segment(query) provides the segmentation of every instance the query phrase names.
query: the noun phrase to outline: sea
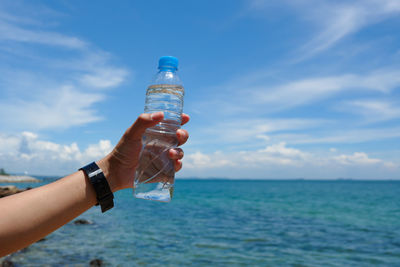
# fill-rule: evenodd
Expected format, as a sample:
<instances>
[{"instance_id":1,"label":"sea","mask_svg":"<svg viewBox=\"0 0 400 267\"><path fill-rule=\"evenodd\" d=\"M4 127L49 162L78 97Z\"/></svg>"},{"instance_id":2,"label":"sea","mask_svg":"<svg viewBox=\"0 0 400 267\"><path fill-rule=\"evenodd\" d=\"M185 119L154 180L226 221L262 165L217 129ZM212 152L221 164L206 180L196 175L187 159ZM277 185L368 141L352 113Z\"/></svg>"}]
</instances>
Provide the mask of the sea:
<instances>
[{"instance_id":1,"label":"sea","mask_svg":"<svg viewBox=\"0 0 400 267\"><path fill-rule=\"evenodd\" d=\"M77 218L87 220L92 224L80 225L71 222L29 247L1 259L11 261L17 266L88 266L92 260L99 259L104 266L400 266L400 181L310 180L272 180L176 179L174 197L169 204L134 198L131 189L122 190L115 194L115 208L102 214L99 207L94 207ZM52 181L56 178L37 177L43 179L42 183L17 184L20 187L35 187Z\"/></svg>"}]
</instances>

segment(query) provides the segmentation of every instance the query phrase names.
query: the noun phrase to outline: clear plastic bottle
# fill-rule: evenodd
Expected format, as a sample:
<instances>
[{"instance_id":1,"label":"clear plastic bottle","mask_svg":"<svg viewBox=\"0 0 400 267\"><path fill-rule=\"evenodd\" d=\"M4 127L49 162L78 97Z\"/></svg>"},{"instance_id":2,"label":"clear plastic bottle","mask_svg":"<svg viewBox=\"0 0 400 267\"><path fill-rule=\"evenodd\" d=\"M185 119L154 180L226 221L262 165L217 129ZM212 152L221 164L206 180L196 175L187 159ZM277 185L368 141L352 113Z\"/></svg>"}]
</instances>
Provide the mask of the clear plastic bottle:
<instances>
[{"instance_id":1,"label":"clear plastic bottle","mask_svg":"<svg viewBox=\"0 0 400 267\"><path fill-rule=\"evenodd\" d=\"M140 155L139 164L136 170L134 184L134 197L139 198L165 202L169 202L173 196L175 171L174 168L174 162L169 158L168 153L169 149L177 146L178 142L176 135L176 131L180 128L183 105L184 89L177 73L178 65L178 59L170 56L160 57L158 71L150 85L147 89L144 113L152 113L160 111L164 111L164 120L155 126L146 130L142 140L143 146Z\"/></svg>"}]
</instances>

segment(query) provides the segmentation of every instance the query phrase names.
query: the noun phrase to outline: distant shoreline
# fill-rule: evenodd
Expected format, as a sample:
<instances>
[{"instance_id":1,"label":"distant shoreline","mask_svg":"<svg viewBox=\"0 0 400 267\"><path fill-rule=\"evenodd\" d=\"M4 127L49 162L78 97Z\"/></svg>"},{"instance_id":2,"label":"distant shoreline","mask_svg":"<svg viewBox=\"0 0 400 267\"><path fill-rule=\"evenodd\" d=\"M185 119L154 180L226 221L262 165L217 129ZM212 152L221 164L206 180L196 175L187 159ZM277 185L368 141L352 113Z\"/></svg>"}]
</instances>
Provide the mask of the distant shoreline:
<instances>
[{"instance_id":1,"label":"distant shoreline","mask_svg":"<svg viewBox=\"0 0 400 267\"><path fill-rule=\"evenodd\" d=\"M306 182L400 182L400 178L398 179L390 179L386 178L378 179L377 178L373 179L346 178L287 178L283 179L273 178L238 178L216 177L209 177L205 178L193 177L176 177L175 180L188 181L236 181L240 182L247 181L254 181L285 182L303 181ZM0 183L13 183L36 182L42 182L42 177L45 181L48 179L58 179L63 176L54 176L34 175L41 178L39 179L31 176L23 175L0 175Z\"/></svg>"},{"instance_id":2,"label":"distant shoreline","mask_svg":"<svg viewBox=\"0 0 400 267\"><path fill-rule=\"evenodd\" d=\"M0 175L0 183L16 183L33 182L40 182L40 180L36 178L29 176L23 176L5 175Z\"/></svg>"},{"instance_id":3,"label":"distant shoreline","mask_svg":"<svg viewBox=\"0 0 400 267\"><path fill-rule=\"evenodd\" d=\"M398 179L391 179L385 178L379 179L376 178L374 179L345 178L291 178L286 178L282 179L274 178L217 178L219 177L211 178L200 178L194 177L188 178L178 177L180 178L175 178L175 180L184 180L207 181L268 181L273 182L280 181L285 182L283 181L291 182L296 181L300 181L313 182L311 181L320 182L325 182L323 181L330 182L341 181L348 182L346 181L357 182L387 182L389 181L400 182L400 178Z\"/></svg>"}]
</instances>

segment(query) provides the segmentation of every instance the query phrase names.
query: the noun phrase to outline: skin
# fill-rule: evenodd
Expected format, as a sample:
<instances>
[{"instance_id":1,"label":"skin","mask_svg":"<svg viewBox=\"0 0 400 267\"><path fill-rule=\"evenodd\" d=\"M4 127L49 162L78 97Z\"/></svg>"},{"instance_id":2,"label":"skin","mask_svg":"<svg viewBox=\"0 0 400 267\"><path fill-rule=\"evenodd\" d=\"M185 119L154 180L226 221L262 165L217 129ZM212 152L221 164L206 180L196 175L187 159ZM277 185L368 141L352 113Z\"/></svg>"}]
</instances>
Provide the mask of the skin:
<instances>
[{"instance_id":1,"label":"skin","mask_svg":"<svg viewBox=\"0 0 400 267\"><path fill-rule=\"evenodd\" d=\"M96 194L89 180L82 171L78 171L52 183L0 199L0 257L4 256L28 246L44 237L89 209L97 203ZM112 152L103 158L96 162L103 171L113 193L126 188L132 188L135 171L138 164L139 156L142 146L142 136L146 129L155 125L165 117L161 111L153 114L141 114L132 126L128 128ZM174 162L175 171L179 171L182 167L183 150L179 148L169 149L169 156ZM187 130L179 129L177 133L178 145L184 144L189 136ZM189 121L189 115L182 114L182 126Z\"/></svg>"}]
</instances>

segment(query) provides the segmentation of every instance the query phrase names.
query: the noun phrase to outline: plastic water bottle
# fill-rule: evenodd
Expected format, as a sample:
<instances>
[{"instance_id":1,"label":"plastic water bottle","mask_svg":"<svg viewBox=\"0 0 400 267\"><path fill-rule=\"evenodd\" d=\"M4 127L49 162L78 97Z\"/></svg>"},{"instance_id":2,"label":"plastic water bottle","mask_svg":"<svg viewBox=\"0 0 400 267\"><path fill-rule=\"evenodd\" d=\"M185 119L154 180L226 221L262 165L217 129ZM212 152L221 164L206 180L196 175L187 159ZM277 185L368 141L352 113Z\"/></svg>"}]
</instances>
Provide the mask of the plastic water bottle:
<instances>
[{"instance_id":1,"label":"plastic water bottle","mask_svg":"<svg viewBox=\"0 0 400 267\"><path fill-rule=\"evenodd\" d=\"M175 171L174 168L174 161L168 157L168 150L177 146L178 142L176 135L176 131L180 128L183 105L184 90L182 83L177 74L178 64L178 59L170 56L165 56L160 58L158 67L159 71L155 76L150 86L147 89L144 113L152 113L160 111L164 111L164 117L163 121L153 127L147 129L142 140L143 146L140 154L139 165L136 170L134 184L134 197L139 198L153 200L164 202L169 202L173 196Z\"/></svg>"}]
</instances>

